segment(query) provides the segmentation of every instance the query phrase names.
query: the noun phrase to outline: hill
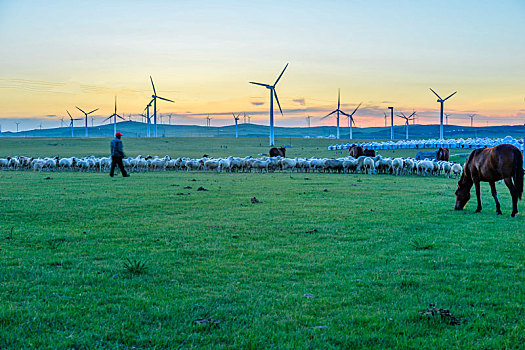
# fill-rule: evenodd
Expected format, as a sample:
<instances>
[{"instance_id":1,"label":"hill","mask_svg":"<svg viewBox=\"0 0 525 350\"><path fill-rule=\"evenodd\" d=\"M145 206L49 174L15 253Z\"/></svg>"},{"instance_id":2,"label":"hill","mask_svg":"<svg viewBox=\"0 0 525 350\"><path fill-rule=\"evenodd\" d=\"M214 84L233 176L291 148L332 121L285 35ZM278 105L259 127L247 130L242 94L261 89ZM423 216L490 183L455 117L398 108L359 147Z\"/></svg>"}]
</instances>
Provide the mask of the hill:
<instances>
[{"instance_id":1,"label":"hill","mask_svg":"<svg viewBox=\"0 0 525 350\"><path fill-rule=\"evenodd\" d=\"M501 126L471 127L448 125L444 127L445 138L492 137L503 137L508 135L521 138L525 134L523 125ZM192 125L176 125L158 124L158 136L163 137L235 137L235 126L207 127ZM327 138L336 134L336 128L332 126L310 127L275 127L275 137L288 138L286 137L299 138L307 137L314 138ZM4 132L0 136L7 137L71 137L71 130L68 126L59 128L41 129L22 131L18 133ZM353 128L354 139L390 139L390 127L371 127L367 128ZM409 139L415 139L436 138L439 134L439 125L411 125L409 129ZM146 137L146 123L127 121L118 123L118 130L129 137ZM254 124L239 124L238 129L239 137L267 137L269 133L269 126ZM113 124L107 124L88 128L88 136L93 137L111 137L113 133ZM394 126L394 135L396 139L404 139L405 133L405 126ZM75 137L84 137L84 127L75 127L73 131ZM340 128L341 138L346 140L349 133L349 128ZM153 126L151 134L153 135Z\"/></svg>"}]
</instances>

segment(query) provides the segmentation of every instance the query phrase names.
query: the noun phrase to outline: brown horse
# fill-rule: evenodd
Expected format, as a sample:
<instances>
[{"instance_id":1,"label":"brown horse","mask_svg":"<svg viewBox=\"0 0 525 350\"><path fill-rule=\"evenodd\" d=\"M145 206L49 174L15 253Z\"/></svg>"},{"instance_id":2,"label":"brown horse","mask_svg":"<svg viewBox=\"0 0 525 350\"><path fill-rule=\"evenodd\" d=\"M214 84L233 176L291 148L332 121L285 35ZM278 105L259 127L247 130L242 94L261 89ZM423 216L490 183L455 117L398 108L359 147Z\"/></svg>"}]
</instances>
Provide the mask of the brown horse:
<instances>
[{"instance_id":1,"label":"brown horse","mask_svg":"<svg viewBox=\"0 0 525 350\"><path fill-rule=\"evenodd\" d=\"M355 158L357 158L364 155L364 151L362 147L360 146L352 145L352 146L349 150L349 155Z\"/></svg>"},{"instance_id":2,"label":"brown horse","mask_svg":"<svg viewBox=\"0 0 525 350\"><path fill-rule=\"evenodd\" d=\"M448 148L439 148L436 155L436 160L440 161L449 161L449 157L450 153Z\"/></svg>"},{"instance_id":3,"label":"brown horse","mask_svg":"<svg viewBox=\"0 0 525 350\"><path fill-rule=\"evenodd\" d=\"M513 207L511 216L514 217L518 212L517 205L518 199L521 199L523 191L523 181L524 175L522 155L518 148L509 144L502 144L491 148L475 149L469 156L465 164L463 173L458 183L458 188L455 193L456 197L455 210L462 210L470 198L470 190L473 184L475 185L477 200L477 207L476 212L481 212L480 181L489 182L496 205L497 214L501 216L500 204L498 200L495 183L497 181L503 179L511 194L512 198Z\"/></svg>"},{"instance_id":4,"label":"brown horse","mask_svg":"<svg viewBox=\"0 0 525 350\"><path fill-rule=\"evenodd\" d=\"M276 157L278 156L285 157L286 149L287 148L283 147L278 148L274 147L270 149L269 154L270 157Z\"/></svg>"}]
</instances>

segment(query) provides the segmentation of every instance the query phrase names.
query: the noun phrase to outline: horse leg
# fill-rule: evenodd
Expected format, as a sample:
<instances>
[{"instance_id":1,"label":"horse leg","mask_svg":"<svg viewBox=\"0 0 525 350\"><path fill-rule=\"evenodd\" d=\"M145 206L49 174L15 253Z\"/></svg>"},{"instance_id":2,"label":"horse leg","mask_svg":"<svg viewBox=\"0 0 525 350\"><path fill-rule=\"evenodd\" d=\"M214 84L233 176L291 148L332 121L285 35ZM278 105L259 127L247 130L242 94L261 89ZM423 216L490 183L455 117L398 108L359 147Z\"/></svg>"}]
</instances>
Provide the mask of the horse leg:
<instances>
[{"instance_id":1,"label":"horse leg","mask_svg":"<svg viewBox=\"0 0 525 350\"><path fill-rule=\"evenodd\" d=\"M500 204L498 199L497 194L495 183L496 182L489 182L491 190L491 192L496 204L496 209L497 215L502 215L502 213L500 209Z\"/></svg>"},{"instance_id":2,"label":"horse leg","mask_svg":"<svg viewBox=\"0 0 525 350\"><path fill-rule=\"evenodd\" d=\"M481 201L480 186L480 182L478 181L474 181L476 193L477 199L477 208L475 212L477 213L481 211L482 209Z\"/></svg>"},{"instance_id":3,"label":"horse leg","mask_svg":"<svg viewBox=\"0 0 525 350\"><path fill-rule=\"evenodd\" d=\"M508 177L504 179L504 180L511 194L513 205L512 214L511 212L511 217L515 217L515 216L518 212L517 206L518 198L517 190L512 181L510 177Z\"/></svg>"}]
</instances>

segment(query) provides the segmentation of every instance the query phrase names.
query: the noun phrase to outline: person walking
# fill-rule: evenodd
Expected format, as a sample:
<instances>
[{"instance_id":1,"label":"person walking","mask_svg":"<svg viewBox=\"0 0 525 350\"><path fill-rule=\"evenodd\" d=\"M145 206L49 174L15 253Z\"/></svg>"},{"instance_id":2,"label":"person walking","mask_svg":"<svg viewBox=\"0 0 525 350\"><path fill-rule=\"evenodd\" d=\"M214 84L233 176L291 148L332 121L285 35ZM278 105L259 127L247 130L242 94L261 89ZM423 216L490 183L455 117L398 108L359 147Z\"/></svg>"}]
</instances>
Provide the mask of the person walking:
<instances>
[{"instance_id":1,"label":"person walking","mask_svg":"<svg viewBox=\"0 0 525 350\"><path fill-rule=\"evenodd\" d=\"M124 178L130 176L126 171L123 164L123 159L124 155L123 148L123 144L121 140L122 134L119 132L117 132L114 139L111 142L111 156L112 160L111 164L110 177L114 177L114 171L117 164Z\"/></svg>"}]
</instances>

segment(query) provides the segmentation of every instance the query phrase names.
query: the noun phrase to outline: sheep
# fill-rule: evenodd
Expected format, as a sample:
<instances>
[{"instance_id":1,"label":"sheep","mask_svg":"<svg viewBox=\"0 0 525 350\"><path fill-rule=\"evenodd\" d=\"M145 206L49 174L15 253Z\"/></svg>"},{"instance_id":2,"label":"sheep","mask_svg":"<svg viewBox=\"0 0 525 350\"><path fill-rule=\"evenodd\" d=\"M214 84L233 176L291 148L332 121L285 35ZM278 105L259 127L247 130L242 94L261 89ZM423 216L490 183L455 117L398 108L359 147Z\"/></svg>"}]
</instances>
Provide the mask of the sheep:
<instances>
[{"instance_id":1,"label":"sheep","mask_svg":"<svg viewBox=\"0 0 525 350\"><path fill-rule=\"evenodd\" d=\"M461 165L457 163L454 163L451 168L451 172L455 179L457 176L461 176L463 169Z\"/></svg>"}]
</instances>

